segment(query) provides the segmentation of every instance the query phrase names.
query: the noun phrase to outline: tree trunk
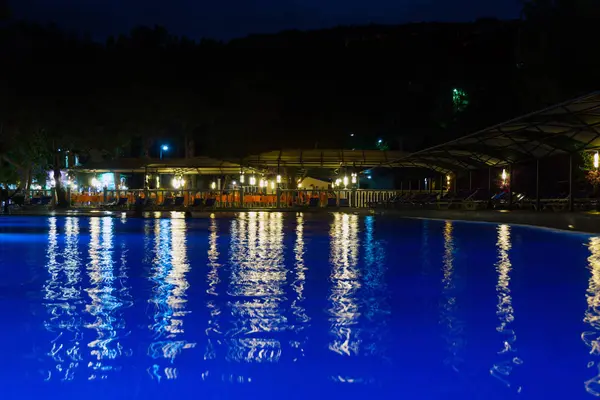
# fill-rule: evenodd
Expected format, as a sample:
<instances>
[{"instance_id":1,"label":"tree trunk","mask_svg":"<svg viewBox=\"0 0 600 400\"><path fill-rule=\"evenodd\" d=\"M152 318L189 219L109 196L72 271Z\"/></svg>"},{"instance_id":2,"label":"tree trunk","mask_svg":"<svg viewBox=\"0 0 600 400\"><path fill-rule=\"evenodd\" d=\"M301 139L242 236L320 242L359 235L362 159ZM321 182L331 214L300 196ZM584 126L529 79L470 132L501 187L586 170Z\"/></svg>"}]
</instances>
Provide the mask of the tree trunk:
<instances>
[{"instance_id":1,"label":"tree trunk","mask_svg":"<svg viewBox=\"0 0 600 400\"><path fill-rule=\"evenodd\" d=\"M30 189L32 182L32 169L30 168L28 168L26 172L26 179L25 186L25 190L27 193Z\"/></svg>"},{"instance_id":2,"label":"tree trunk","mask_svg":"<svg viewBox=\"0 0 600 400\"><path fill-rule=\"evenodd\" d=\"M66 196L66 193L62 185L61 179L60 160L58 153L55 157L54 170L55 189L56 195L56 208L67 208L68 204Z\"/></svg>"}]
</instances>

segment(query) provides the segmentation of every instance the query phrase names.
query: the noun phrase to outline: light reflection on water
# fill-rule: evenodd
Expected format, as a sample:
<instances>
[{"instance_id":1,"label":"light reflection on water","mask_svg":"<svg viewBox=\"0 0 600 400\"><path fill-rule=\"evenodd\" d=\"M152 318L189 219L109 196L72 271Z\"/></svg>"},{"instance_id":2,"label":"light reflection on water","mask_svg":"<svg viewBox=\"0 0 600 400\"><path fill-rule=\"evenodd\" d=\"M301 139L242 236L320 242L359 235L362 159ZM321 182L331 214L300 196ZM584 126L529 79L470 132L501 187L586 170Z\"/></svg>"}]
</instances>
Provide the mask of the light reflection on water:
<instances>
[{"instance_id":1,"label":"light reflection on water","mask_svg":"<svg viewBox=\"0 0 600 400\"><path fill-rule=\"evenodd\" d=\"M206 332L207 338L207 344L204 359L209 360L216 358L216 344L213 340L217 340L222 333L219 320L222 310L220 303L217 300L219 295L218 290L218 286L221 281L219 275L220 266L219 259L220 254L217 247L218 237L218 222L216 218L210 217L209 234L208 261L208 269L207 278L208 288L206 292L209 296L206 303L209 316Z\"/></svg>"},{"instance_id":2,"label":"light reflection on water","mask_svg":"<svg viewBox=\"0 0 600 400\"><path fill-rule=\"evenodd\" d=\"M123 248L118 262L114 256L115 250L114 219L110 217L98 218L90 218L90 230L89 261L86 268L89 281L89 287L86 291L90 299L85 311L93 318L84 327L95 331L96 335L87 345L90 350L90 361L86 364L90 371L87 379L107 379L110 372L119 372L122 368L122 361L115 361L124 356L131 356L132 350L123 346L121 339L129 333L125 331L126 324L123 314L123 308L130 307L131 303L126 280L127 275L126 254Z\"/></svg>"},{"instance_id":3,"label":"light reflection on water","mask_svg":"<svg viewBox=\"0 0 600 400\"><path fill-rule=\"evenodd\" d=\"M330 233L330 241L331 251L330 255L331 273L330 279L331 285L329 298L331 305L329 309L330 333L332 337L328 347L331 351L344 356L359 355L361 341L360 330L357 325L361 313L356 296L357 290L361 287L360 278L360 273L357 267L359 251L358 232L358 215L335 213Z\"/></svg>"},{"instance_id":4,"label":"light reflection on water","mask_svg":"<svg viewBox=\"0 0 600 400\"><path fill-rule=\"evenodd\" d=\"M293 322L294 326L294 331L299 334L303 332L308 325L310 318L307 314L304 304L305 299L306 271L309 269L305 266L304 255L305 251L304 232L304 215L298 214L296 218L296 239L294 247L294 252L295 258L292 288L295 293L295 297L292 302L291 307L294 318ZM306 334L298 335L298 339L294 340L290 343L293 348L297 350L294 356L294 361L304 356L304 349L307 339Z\"/></svg>"},{"instance_id":5,"label":"light reflection on water","mask_svg":"<svg viewBox=\"0 0 600 400\"><path fill-rule=\"evenodd\" d=\"M582 332L582 341L588 346L591 357L587 367L594 371L594 376L584 382L585 388L588 393L600 398L600 365L598 358L600 355L600 237L593 237L589 239L588 247L590 254L588 258L588 267L590 272L590 276L586 295L587 307L584 318L584 322L592 329Z\"/></svg>"},{"instance_id":6,"label":"light reflection on water","mask_svg":"<svg viewBox=\"0 0 600 400\"><path fill-rule=\"evenodd\" d=\"M491 375L498 379L508 387L515 387L516 392L521 392L521 386L515 385L509 380L511 374L513 373L514 367L522 364L522 360L517 355L517 350L515 344L517 337L515 331L510 327L515 320L510 287L510 273L512 269L512 265L509 257L509 253L511 249L511 242L510 227L507 225L500 225L497 230L498 234L497 246L498 250L498 261L496 265L496 270L498 274L498 282L496 288L498 296L497 313L499 324L496 329L501 336L502 340L502 349L498 352L499 360L495 362L490 370Z\"/></svg>"},{"instance_id":7,"label":"light reflection on water","mask_svg":"<svg viewBox=\"0 0 600 400\"><path fill-rule=\"evenodd\" d=\"M442 262L442 301L440 311L440 322L445 328L443 337L446 343L447 353L448 353L443 363L456 372L460 372L464 363L464 358L463 354L465 345L465 341L464 334L465 324L459 315L459 298L461 287L459 283L461 278L455 268L455 254L458 250L454 236L454 227L452 222L446 220L443 230L444 246L444 250Z\"/></svg>"},{"instance_id":8,"label":"light reflection on water","mask_svg":"<svg viewBox=\"0 0 600 400\"><path fill-rule=\"evenodd\" d=\"M464 379L473 369L472 353L481 345L476 333L491 343L477 368L491 388L511 387L513 392L521 392L524 369L516 344L515 326L522 327L522 318L516 326L513 299L514 272L519 246L512 238L517 229L502 224L496 231L488 230L485 244L486 260L467 281L464 252L469 248L460 223L425 221L423 230L403 253L388 244L400 245L392 231L385 231L377 217L333 213L329 222L300 213L292 214L249 212L230 218L212 218L191 222L183 218L146 220L137 222L108 218L49 218L44 282L41 290L44 330L43 354L42 379L52 381L113 379L140 370L144 380L164 381L215 378L223 382L254 383L269 373L291 376L296 370L312 378L347 383L375 383L388 365L393 374L401 374L403 368L431 368L435 373L450 370L451 379ZM589 375L584 387L591 395L600 396L600 333L600 238L589 238L587 308L584 320L589 329L581 335L589 350ZM406 325L440 319L414 335ZM404 358L437 361L438 365L407 365ZM474 284L477 296L487 296L481 305L470 304ZM445 346L442 355L423 353L429 347ZM415 336L428 343L412 351ZM416 279L428 285L415 289L407 287ZM472 318L479 310L488 319L482 322ZM415 298L415 305L400 304Z\"/></svg>"},{"instance_id":9,"label":"light reflection on water","mask_svg":"<svg viewBox=\"0 0 600 400\"><path fill-rule=\"evenodd\" d=\"M284 288L287 272L284 262L283 251L283 229L281 213L262 213L251 212L240 218L240 228L232 226L231 246L229 263L231 268L227 293L230 298L229 305L232 325L226 333L227 352L226 360L236 362L277 362L281 355L283 345L279 338L279 333L290 329L284 303L286 299Z\"/></svg>"},{"instance_id":10,"label":"light reflection on water","mask_svg":"<svg viewBox=\"0 0 600 400\"><path fill-rule=\"evenodd\" d=\"M149 301L152 311L152 324L150 328L154 334L154 338L148 349L148 355L156 362L147 370L150 376L159 380L163 378L175 380L178 376L178 371L174 364L176 358L183 350L195 347L197 343L185 340L185 318L191 311L186 309L186 290L190 287L186 277L190 267L187 261L186 230L186 220L179 218L175 219L155 219L154 224L154 256L150 278L154 285L152 290L153 296ZM168 359L168 365L161 365L160 359Z\"/></svg>"},{"instance_id":11,"label":"light reflection on water","mask_svg":"<svg viewBox=\"0 0 600 400\"><path fill-rule=\"evenodd\" d=\"M81 352L82 330L82 306L84 302L81 292L81 261L78 248L79 230L79 218L66 218L65 227L65 246L62 250L59 246L57 226L57 218L53 217L49 219L49 228L46 267L49 277L43 287L44 299L43 303L48 313L48 319L44 322L45 328L53 335L50 344L51 348L47 354L53 361L53 366L44 372L44 379L49 380L55 379L64 380L72 380L83 359Z\"/></svg>"}]
</instances>

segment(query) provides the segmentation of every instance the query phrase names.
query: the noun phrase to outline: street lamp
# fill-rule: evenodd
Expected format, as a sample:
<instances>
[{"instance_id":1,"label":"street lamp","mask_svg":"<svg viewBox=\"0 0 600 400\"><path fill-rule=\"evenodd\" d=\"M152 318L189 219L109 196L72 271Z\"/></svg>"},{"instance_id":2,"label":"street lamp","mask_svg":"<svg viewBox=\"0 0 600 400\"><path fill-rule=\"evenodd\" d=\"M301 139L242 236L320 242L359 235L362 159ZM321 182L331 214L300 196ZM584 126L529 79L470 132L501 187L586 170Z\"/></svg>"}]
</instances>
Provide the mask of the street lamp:
<instances>
[{"instance_id":1,"label":"street lamp","mask_svg":"<svg viewBox=\"0 0 600 400\"><path fill-rule=\"evenodd\" d=\"M599 167L599 154L597 151L594 155L593 162L594 168L598 169Z\"/></svg>"},{"instance_id":2,"label":"street lamp","mask_svg":"<svg viewBox=\"0 0 600 400\"><path fill-rule=\"evenodd\" d=\"M163 157L163 151L165 152L169 150L169 146L167 145L162 145L160 148L160 158L162 161Z\"/></svg>"}]
</instances>

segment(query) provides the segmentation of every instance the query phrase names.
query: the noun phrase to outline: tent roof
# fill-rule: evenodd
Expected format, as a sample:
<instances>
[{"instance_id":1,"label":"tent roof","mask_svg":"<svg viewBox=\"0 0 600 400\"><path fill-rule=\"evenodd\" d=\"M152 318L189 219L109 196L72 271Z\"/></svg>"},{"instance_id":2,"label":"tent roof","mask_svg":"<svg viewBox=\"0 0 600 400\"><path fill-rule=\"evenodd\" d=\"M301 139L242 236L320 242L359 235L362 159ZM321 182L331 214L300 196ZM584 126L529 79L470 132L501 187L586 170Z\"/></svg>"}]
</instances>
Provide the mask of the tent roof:
<instances>
[{"instance_id":1,"label":"tent roof","mask_svg":"<svg viewBox=\"0 0 600 400\"><path fill-rule=\"evenodd\" d=\"M570 153L600 148L600 92L596 92L502 123L446 143L423 150L385 164L394 167L426 167L445 173L460 170L472 170L491 167L499 167L518 162L564 153Z\"/></svg>"},{"instance_id":2,"label":"tent roof","mask_svg":"<svg viewBox=\"0 0 600 400\"><path fill-rule=\"evenodd\" d=\"M163 160L136 158L126 158L114 160L97 162L87 162L83 166L72 168L73 171L88 172L119 172L123 173L132 172L140 172L149 171L163 173L202 174L208 175L229 174L238 174L241 169L240 164L204 157L196 157L187 159L167 159ZM244 170L250 171L255 169L245 167Z\"/></svg>"},{"instance_id":3,"label":"tent roof","mask_svg":"<svg viewBox=\"0 0 600 400\"><path fill-rule=\"evenodd\" d=\"M320 149L312 149L308 150L296 149L286 149L262 153L257 155L250 156L243 160L243 164L257 168L288 167L315 168L335 169L342 166L369 167L379 166L384 163L406 156L407 153L396 151L364 150Z\"/></svg>"}]
</instances>

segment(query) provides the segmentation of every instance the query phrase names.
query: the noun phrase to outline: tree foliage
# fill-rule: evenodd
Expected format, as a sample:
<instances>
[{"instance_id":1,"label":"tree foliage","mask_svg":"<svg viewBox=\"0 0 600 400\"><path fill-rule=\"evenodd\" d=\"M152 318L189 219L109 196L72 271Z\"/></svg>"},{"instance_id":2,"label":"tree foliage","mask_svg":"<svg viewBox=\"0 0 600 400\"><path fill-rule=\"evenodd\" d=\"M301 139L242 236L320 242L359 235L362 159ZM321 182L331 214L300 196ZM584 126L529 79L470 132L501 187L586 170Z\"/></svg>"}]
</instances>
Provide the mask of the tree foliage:
<instances>
[{"instance_id":1,"label":"tree foliage","mask_svg":"<svg viewBox=\"0 0 600 400\"><path fill-rule=\"evenodd\" d=\"M472 23L347 27L307 32L289 31L274 35L253 35L226 43L210 40L195 41L173 35L161 27L140 27L99 44L71 35L55 27L15 23L0 28L0 91L0 122L5 129L0 142L3 171L9 166L27 182L28 167L60 169L59 149L75 151L83 155L97 149L107 159L122 157L157 157L160 143L168 143L174 156L206 155L236 160L248 154L283 148L377 148L377 138L385 137L385 148L412 150L435 144L599 87L599 58L577 38L599 39L595 26L600 17L596 3L590 0L561 1L539 0L523 2L523 21L480 20Z\"/></svg>"}]
</instances>

